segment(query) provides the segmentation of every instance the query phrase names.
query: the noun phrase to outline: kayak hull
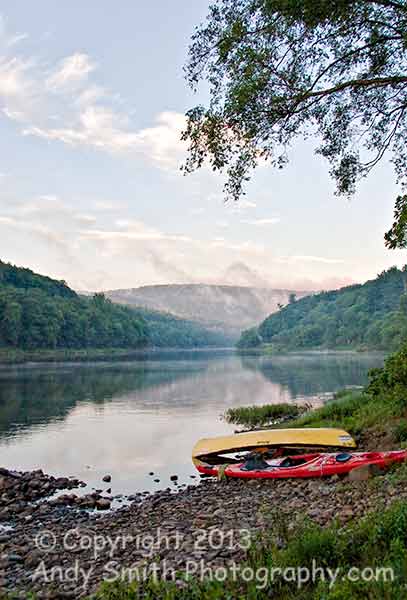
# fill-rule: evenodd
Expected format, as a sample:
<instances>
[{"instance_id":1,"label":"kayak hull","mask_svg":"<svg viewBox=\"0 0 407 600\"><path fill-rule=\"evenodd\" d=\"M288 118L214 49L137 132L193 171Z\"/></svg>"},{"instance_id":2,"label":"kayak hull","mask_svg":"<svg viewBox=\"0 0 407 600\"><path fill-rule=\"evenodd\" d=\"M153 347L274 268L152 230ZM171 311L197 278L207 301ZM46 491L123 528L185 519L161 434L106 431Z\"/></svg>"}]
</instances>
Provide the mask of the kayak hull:
<instances>
[{"instance_id":1,"label":"kayak hull","mask_svg":"<svg viewBox=\"0 0 407 600\"><path fill-rule=\"evenodd\" d=\"M287 467L283 466L287 461L287 457L269 461L266 468L246 470L245 463L232 464L227 466L211 465L201 462L195 466L201 474L211 476L218 476L221 471L226 477L248 479L265 479L310 478L327 477L335 475L345 475L355 469L365 466L370 466L385 470L392 464L404 462L407 458L407 450L384 452L354 452L345 454L331 453L305 454L288 457L296 464ZM337 458L347 458L344 462Z\"/></svg>"}]
</instances>

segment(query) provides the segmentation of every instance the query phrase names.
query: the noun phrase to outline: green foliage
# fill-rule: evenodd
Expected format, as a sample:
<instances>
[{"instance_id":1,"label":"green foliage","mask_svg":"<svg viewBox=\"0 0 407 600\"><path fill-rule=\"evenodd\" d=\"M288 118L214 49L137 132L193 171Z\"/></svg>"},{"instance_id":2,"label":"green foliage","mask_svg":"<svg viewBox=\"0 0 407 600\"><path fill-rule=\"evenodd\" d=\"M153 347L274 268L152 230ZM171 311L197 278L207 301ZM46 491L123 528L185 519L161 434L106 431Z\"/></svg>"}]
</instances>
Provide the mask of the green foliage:
<instances>
[{"instance_id":1,"label":"green foliage","mask_svg":"<svg viewBox=\"0 0 407 600\"><path fill-rule=\"evenodd\" d=\"M207 20L193 34L186 71L187 80L194 90L202 79L209 83L210 97L207 106L196 106L187 113L188 121L183 137L190 145L189 156L184 168L188 173L209 162L214 170L227 171L226 193L235 200L241 196L243 185L255 167L266 159L280 169L287 163L287 149L296 138L316 134L321 142L316 151L328 160L339 194L352 194L358 179L368 174L381 159L387 150L391 151L398 180L406 183L407 163L406 147L407 69L407 6L404 0L212 0Z\"/></svg>"},{"instance_id":2,"label":"green foliage","mask_svg":"<svg viewBox=\"0 0 407 600\"><path fill-rule=\"evenodd\" d=\"M142 348L148 345L163 347L181 347L188 348L206 346L225 346L231 342L218 332L208 330L197 323L180 319L168 314L140 309L135 310L125 306L114 304L102 294L96 294L92 297L80 297L65 284L36 274L29 270L16 267L0 262L0 348L7 348L31 350L35 349Z\"/></svg>"},{"instance_id":3,"label":"green foliage","mask_svg":"<svg viewBox=\"0 0 407 600\"><path fill-rule=\"evenodd\" d=\"M400 350L387 358L383 369L373 369L371 372L371 380L367 391L374 396L378 396L383 393L397 395L401 398L407 390L407 344L404 344ZM407 397L405 401L407 407Z\"/></svg>"},{"instance_id":4,"label":"green foliage","mask_svg":"<svg viewBox=\"0 0 407 600\"><path fill-rule=\"evenodd\" d=\"M370 383L363 392L349 392L326 404L320 408L301 417L295 421L295 426L303 427L319 427L324 426L343 427L356 436L367 436L369 429L387 436L396 444L407 440L407 429L405 423L405 417L407 406L407 344L402 349L388 358L383 368L379 369L373 369L370 373Z\"/></svg>"},{"instance_id":5,"label":"green foliage","mask_svg":"<svg viewBox=\"0 0 407 600\"><path fill-rule=\"evenodd\" d=\"M393 433L394 437L397 442L406 442L407 440L407 423L404 419L396 426Z\"/></svg>"},{"instance_id":6,"label":"green foliage","mask_svg":"<svg viewBox=\"0 0 407 600\"><path fill-rule=\"evenodd\" d=\"M54 348L90 348L125 347L136 348L145 346L148 340L146 324L140 317L128 308L114 305L101 295L90 298L80 298L76 296L68 296L50 295L41 288L29 289L0 286L0 346L27 349Z\"/></svg>"},{"instance_id":7,"label":"green foliage","mask_svg":"<svg viewBox=\"0 0 407 600\"><path fill-rule=\"evenodd\" d=\"M147 324L148 332L149 344L155 347L162 348L178 347L183 348L216 347L227 347L233 345L232 339L222 332L212 329L208 329L196 322L180 318L168 313L153 311L149 309L138 308L133 311Z\"/></svg>"},{"instance_id":8,"label":"green foliage","mask_svg":"<svg viewBox=\"0 0 407 600\"><path fill-rule=\"evenodd\" d=\"M261 345L262 341L261 337L259 336L257 328L252 328L242 332L241 336L237 343L237 348L242 349L247 349L259 347Z\"/></svg>"},{"instance_id":9,"label":"green foliage","mask_svg":"<svg viewBox=\"0 0 407 600\"><path fill-rule=\"evenodd\" d=\"M296 417L303 412L303 409L297 405L285 403L279 404L270 404L258 406L238 407L228 409L225 414L225 420L229 423L236 424L251 428L263 426L283 418L289 418Z\"/></svg>"},{"instance_id":10,"label":"green foliage","mask_svg":"<svg viewBox=\"0 0 407 600\"><path fill-rule=\"evenodd\" d=\"M406 300L407 269L400 270L394 267L379 275L375 280L369 281L362 285L354 285L337 290L308 296L288 305L264 320L258 328L258 333L262 340L274 347L286 349L328 348L397 349L407 338L407 323ZM244 347L246 338L243 334L239 342L239 347Z\"/></svg>"},{"instance_id":11,"label":"green foliage","mask_svg":"<svg viewBox=\"0 0 407 600\"><path fill-rule=\"evenodd\" d=\"M398 196L395 203L394 222L392 227L385 235L385 242L387 247L391 249L401 248L405 248L407 244L407 194L402 196Z\"/></svg>"},{"instance_id":12,"label":"green foliage","mask_svg":"<svg viewBox=\"0 0 407 600\"><path fill-rule=\"evenodd\" d=\"M28 269L15 266L4 262L0 260L0 287L7 286L11 286L22 289L38 289L43 291L52 296L60 296L68 298L74 298L77 296L75 292L69 288L64 281L57 281L45 276L39 275Z\"/></svg>"}]
</instances>

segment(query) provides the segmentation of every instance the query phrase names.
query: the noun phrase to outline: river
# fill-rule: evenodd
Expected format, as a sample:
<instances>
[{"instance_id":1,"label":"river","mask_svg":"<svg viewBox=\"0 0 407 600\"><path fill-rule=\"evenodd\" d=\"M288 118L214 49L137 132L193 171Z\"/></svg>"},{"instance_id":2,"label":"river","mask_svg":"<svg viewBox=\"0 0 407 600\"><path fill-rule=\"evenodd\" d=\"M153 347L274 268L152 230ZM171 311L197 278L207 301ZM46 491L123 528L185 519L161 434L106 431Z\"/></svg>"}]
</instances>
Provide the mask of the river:
<instances>
[{"instance_id":1,"label":"river","mask_svg":"<svg viewBox=\"0 0 407 600\"><path fill-rule=\"evenodd\" d=\"M379 354L333 353L325 354L309 353L270 357L242 357L226 352L178 352L154 354L129 362L113 362L38 364L0 368L0 466L21 470L40 468L51 474L77 477L87 482L90 488L104 489L111 486L114 495L164 488L170 485L170 476L177 473L180 484L192 483L195 474L191 461L191 449L197 439L234 431L220 418L226 409L233 406L285 402L305 402L317 405L327 400L332 393L347 386L359 386L366 383L368 369L382 365L383 356ZM113 481L108 486L101 481L105 474L111 475Z\"/></svg>"}]
</instances>

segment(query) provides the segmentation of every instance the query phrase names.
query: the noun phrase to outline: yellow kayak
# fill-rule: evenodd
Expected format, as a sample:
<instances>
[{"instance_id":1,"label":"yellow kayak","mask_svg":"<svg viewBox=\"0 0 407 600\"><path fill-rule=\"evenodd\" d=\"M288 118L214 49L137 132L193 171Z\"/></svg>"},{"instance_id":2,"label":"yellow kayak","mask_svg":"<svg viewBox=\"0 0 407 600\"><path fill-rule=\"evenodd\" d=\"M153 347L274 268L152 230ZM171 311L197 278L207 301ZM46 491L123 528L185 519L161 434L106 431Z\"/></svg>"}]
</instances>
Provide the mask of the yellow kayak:
<instances>
[{"instance_id":1,"label":"yellow kayak","mask_svg":"<svg viewBox=\"0 0 407 600\"><path fill-rule=\"evenodd\" d=\"M329 447L352 448L356 447L356 443L350 434L343 429L331 428L293 428L291 429L279 429L261 430L211 438L203 438L196 443L192 452L192 459L195 465L201 462L199 459L222 454L244 451L248 451L260 448L283 447L316 447L320 448Z\"/></svg>"}]
</instances>

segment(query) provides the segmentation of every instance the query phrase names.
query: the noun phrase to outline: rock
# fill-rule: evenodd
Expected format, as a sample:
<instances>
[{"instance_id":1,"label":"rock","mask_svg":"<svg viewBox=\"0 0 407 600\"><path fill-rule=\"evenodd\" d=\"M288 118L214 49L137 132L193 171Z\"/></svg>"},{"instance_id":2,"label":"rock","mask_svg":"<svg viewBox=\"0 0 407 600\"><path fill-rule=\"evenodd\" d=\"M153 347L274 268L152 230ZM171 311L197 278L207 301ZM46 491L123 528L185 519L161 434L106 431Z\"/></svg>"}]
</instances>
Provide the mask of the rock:
<instances>
[{"instance_id":1,"label":"rock","mask_svg":"<svg viewBox=\"0 0 407 600\"><path fill-rule=\"evenodd\" d=\"M178 480L178 475L171 475L170 477L170 481L174 481L174 482Z\"/></svg>"},{"instance_id":2,"label":"rock","mask_svg":"<svg viewBox=\"0 0 407 600\"><path fill-rule=\"evenodd\" d=\"M381 467L378 465L364 465L360 467L353 470L349 472L348 477L349 481L365 481L375 476L380 475L385 475L386 469Z\"/></svg>"},{"instance_id":3,"label":"rock","mask_svg":"<svg viewBox=\"0 0 407 600\"><path fill-rule=\"evenodd\" d=\"M106 475L102 478L103 482L109 483L110 481L111 483L111 475L108 474Z\"/></svg>"},{"instance_id":4,"label":"rock","mask_svg":"<svg viewBox=\"0 0 407 600\"><path fill-rule=\"evenodd\" d=\"M154 479L155 484L156 483L159 483L160 481L160 479Z\"/></svg>"},{"instance_id":5,"label":"rock","mask_svg":"<svg viewBox=\"0 0 407 600\"><path fill-rule=\"evenodd\" d=\"M152 476L154 475L154 472L149 472L149 475Z\"/></svg>"},{"instance_id":6,"label":"rock","mask_svg":"<svg viewBox=\"0 0 407 600\"><path fill-rule=\"evenodd\" d=\"M108 499L105 498L101 498L96 501L96 506L97 510L106 510L110 509L111 505L111 501Z\"/></svg>"},{"instance_id":7,"label":"rock","mask_svg":"<svg viewBox=\"0 0 407 600\"><path fill-rule=\"evenodd\" d=\"M321 513L321 509L320 509L317 507L310 510L308 510L307 515L311 518L315 518L319 517Z\"/></svg>"},{"instance_id":8,"label":"rock","mask_svg":"<svg viewBox=\"0 0 407 600\"><path fill-rule=\"evenodd\" d=\"M6 556L5 558L11 563L19 563L23 562L23 560L22 556L16 553L11 553L7 555Z\"/></svg>"},{"instance_id":9,"label":"rock","mask_svg":"<svg viewBox=\"0 0 407 600\"><path fill-rule=\"evenodd\" d=\"M40 563L43 558L43 554L37 550L32 550L34 551L29 552L25 558L24 565L29 568L35 567Z\"/></svg>"}]
</instances>

